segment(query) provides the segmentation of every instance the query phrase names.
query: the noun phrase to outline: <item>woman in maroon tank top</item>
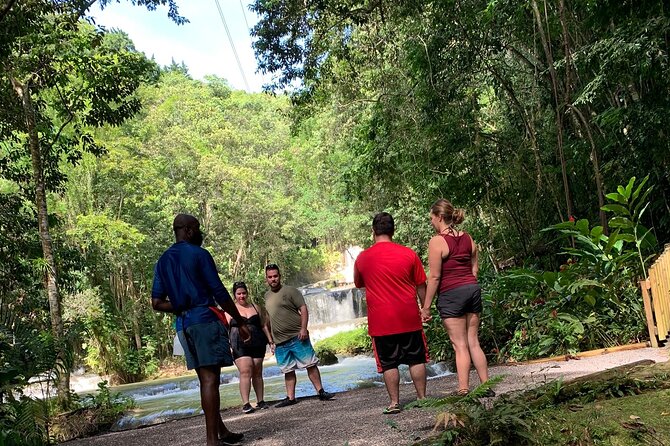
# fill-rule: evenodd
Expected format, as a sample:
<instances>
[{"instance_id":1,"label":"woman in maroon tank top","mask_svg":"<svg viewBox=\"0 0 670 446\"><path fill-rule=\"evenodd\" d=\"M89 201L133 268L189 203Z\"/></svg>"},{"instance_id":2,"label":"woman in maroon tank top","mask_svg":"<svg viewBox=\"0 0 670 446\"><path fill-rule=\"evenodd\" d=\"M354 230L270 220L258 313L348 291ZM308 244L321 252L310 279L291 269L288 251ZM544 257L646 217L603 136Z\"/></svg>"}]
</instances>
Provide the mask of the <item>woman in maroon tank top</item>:
<instances>
[{"instance_id":1,"label":"woman in maroon tank top","mask_svg":"<svg viewBox=\"0 0 670 446\"><path fill-rule=\"evenodd\" d=\"M488 380L487 361L478 341L478 331L482 309L481 298L481 291L477 282L478 260L476 244L469 234L456 228L464 219L463 209L455 209L451 203L444 199L438 199L431 208L431 223L438 234L429 241L429 265L430 271L427 284L426 298L421 312L423 321L431 320L430 308L433 300L437 294L437 308L455 351L457 373L459 385L459 394L467 394L469 390L469 372L473 363L482 383ZM494 396L491 390L486 396Z\"/></svg>"}]
</instances>

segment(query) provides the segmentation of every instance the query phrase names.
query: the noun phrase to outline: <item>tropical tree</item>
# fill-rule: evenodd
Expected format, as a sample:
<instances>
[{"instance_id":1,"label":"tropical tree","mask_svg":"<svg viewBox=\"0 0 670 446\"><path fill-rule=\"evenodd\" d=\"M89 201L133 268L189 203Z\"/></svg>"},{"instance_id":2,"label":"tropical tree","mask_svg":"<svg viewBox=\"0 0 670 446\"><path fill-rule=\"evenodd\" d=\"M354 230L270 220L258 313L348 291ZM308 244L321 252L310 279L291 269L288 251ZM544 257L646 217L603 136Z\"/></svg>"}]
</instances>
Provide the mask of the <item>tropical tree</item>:
<instances>
[{"instance_id":1,"label":"tropical tree","mask_svg":"<svg viewBox=\"0 0 670 446\"><path fill-rule=\"evenodd\" d=\"M61 188L64 180L59 164L62 159L76 164L84 151L99 155L105 150L96 143L89 128L108 124L117 125L139 110L140 104L134 93L140 83L155 78L157 71L154 65L134 49L130 40L118 34L111 34L81 21L94 2L82 1L56 1L39 0L27 2L9 1L0 11L0 22L5 30L0 38L0 64L3 69L0 78L0 135L3 151L1 167L3 176L19 184L24 192L33 191L40 238L44 260L44 281L49 303L52 329L57 343L63 343L64 332L56 255L49 225L47 193ZM182 21L172 0L141 0L137 2L151 9L160 4L169 4L171 16L177 21ZM66 399L69 394L69 371L62 374L58 385L59 397ZM60 358L63 362L67 356L61 353ZM110 1L102 1L102 7ZM58 348L64 353L63 345Z\"/></svg>"},{"instance_id":2,"label":"tropical tree","mask_svg":"<svg viewBox=\"0 0 670 446\"><path fill-rule=\"evenodd\" d=\"M668 240L667 206L670 184L658 166L667 166L668 140L664 133L668 94L666 70L668 15L662 1L637 3L604 1L553 2L523 1L371 2L367 1L319 2L257 0L252 7L262 17L253 31L260 70L276 74L271 89L291 88L302 119L325 105L356 119L352 132L345 136L354 160L349 179L351 192L374 208L411 209L424 211L434 198L445 195L489 222L486 238L499 242L491 257L497 262L509 256L542 261L548 250L546 239L538 235L539 229L572 216L597 216L607 234L603 192L634 175L650 174L660 193L649 208Z\"/></svg>"}]
</instances>

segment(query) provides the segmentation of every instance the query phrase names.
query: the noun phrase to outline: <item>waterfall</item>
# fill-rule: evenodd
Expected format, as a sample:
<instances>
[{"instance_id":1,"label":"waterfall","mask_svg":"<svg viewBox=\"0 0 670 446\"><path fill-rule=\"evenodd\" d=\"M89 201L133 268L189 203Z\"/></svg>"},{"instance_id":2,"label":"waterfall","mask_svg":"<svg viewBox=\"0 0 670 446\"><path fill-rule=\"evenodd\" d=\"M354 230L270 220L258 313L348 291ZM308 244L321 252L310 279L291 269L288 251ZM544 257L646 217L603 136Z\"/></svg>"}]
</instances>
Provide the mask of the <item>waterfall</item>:
<instances>
[{"instance_id":1,"label":"waterfall","mask_svg":"<svg viewBox=\"0 0 670 446\"><path fill-rule=\"evenodd\" d=\"M367 309L364 290L354 288L350 288L327 290L322 288L312 289L308 288L302 290L309 313L309 321L310 325L318 325L349 321L367 316Z\"/></svg>"}]
</instances>

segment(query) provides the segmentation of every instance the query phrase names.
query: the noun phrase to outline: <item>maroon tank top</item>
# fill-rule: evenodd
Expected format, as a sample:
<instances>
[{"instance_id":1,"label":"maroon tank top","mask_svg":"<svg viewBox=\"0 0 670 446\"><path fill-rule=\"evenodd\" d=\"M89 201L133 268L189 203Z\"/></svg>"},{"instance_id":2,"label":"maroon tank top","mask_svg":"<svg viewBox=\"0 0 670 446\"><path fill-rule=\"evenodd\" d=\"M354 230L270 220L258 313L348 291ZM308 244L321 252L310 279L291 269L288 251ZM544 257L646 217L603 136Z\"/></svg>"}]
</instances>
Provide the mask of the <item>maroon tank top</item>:
<instances>
[{"instance_id":1,"label":"maroon tank top","mask_svg":"<svg viewBox=\"0 0 670 446\"><path fill-rule=\"evenodd\" d=\"M472 273L472 240L468 233L463 232L459 237L452 234L441 234L448 245L449 249L449 253L447 257L442 260L442 267L439 291L441 293L465 285L478 283L476 278Z\"/></svg>"}]
</instances>

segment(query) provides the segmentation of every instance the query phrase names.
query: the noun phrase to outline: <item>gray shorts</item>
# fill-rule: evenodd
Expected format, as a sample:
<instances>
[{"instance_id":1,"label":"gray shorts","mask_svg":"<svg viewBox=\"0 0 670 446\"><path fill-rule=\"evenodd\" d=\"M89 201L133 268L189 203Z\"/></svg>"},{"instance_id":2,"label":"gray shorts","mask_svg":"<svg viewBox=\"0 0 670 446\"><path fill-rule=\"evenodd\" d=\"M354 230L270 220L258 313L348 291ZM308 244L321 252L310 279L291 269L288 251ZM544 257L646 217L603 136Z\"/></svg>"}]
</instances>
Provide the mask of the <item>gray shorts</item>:
<instances>
[{"instance_id":1,"label":"gray shorts","mask_svg":"<svg viewBox=\"0 0 670 446\"><path fill-rule=\"evenodd\" d=\"M460 317L468 313L481 313L482 309L481 290L479 284L468 284L444 292L439 295L436 305L442 319Z\"/></svg>"},{"instance_id":2,"label":"gray shorts","mask_svg":"<svg viewBox=\"0 0 670 446\"><path fill-rule=\"evenodd\" d=\"M179 340L183 347L188 370L208 366L216 366L220 367L233 365L233 362L227 330L219 320L213 322L197 324L187 327L185 331L178 331Z\"/></svg>"}]
</instances>

